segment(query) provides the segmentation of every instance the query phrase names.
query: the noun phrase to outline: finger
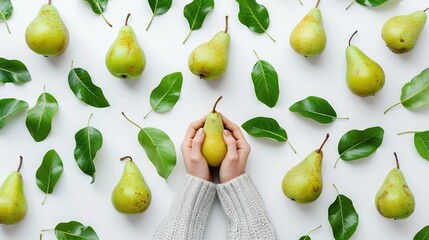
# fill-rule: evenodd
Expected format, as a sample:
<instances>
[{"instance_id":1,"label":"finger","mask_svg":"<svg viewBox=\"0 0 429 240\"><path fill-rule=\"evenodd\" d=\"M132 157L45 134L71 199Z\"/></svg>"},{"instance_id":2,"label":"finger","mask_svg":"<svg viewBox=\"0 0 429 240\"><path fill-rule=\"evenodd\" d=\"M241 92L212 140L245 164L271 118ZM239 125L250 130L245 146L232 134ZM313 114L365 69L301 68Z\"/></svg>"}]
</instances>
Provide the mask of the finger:
<instances>
[{"instance_id":1,"label":"finger","mask_svg":"<svg viewBox=\"0 0 429 240\"><path fill-rule=\"evenodd\" d=\"M202 143L203 145L204 139L204 131L201 127L196 133L193 139L192 140L192 146L190 154L190 159L194 161L204 159L201 153Z\"/></svg>"},{"instance_id":2,"label":"finger","mask_svg":"<svg viewBox=\"0 0 429 240\"><path fill-rule=\"evenodd\" d=\"M204 117L196 121L191 123L188 128L183 141L186 146L191 147L192 139L193 139L195 135L197 130L203 126L205 122L206 116L204 116Z\"/></svg>"},{"instance_id":3,"label":"finger","mask_svg":"<svg viewBox=\"0 0 429 240\"><path fill-rule=\"evenodd\" d=\"M227 153L225 159L232 160L236 160L238 159L237 142L235 139L228 130L224 130L223 134L224 140L227 146Z\"/></svg>"},{"instance_id":4,"label":"finger","mask_svg":"<svg viewBox=\"0 0 429 240\"><path fill-rule=\"evenodd\" d=\"M240 140L244 140L246 143L246 141L243 134L242 133L240 127L234 123L222 114L220 113L221 116L224 124L224 127L230 131L233 135L235 139Z\"/></svg>"}]
</instances>

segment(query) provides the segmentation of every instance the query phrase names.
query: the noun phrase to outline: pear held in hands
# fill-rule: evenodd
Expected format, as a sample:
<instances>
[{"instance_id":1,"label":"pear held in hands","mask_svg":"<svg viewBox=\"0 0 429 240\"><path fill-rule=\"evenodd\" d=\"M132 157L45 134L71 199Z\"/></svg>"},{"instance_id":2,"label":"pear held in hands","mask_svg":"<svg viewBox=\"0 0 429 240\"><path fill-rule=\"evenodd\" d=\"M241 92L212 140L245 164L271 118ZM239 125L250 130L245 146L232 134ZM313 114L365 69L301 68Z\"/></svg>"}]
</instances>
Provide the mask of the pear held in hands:
<instances>
[{"instance_id":1,"label":"pear held in hands","mask_svg":"<svg viewBox=\"0 0 429 240\"><path fill-rule=\"evenodd\" d=\"M326 47L327 39L326 34L323 27L321 11L318 7L320 0L317 1L315 8L311 9L307 15L301 20L293 30L290 35L290 44L295 52L306 57L309 56L316 56L321 54Z\"/></svg>"},{"instance_id":2,"label":"pear held in hands","mask_svg":"<svg viewBox=\"0 0 429 240\"><path fill-rule=\"evenodd\" d=\"M25 195L23 183L23 179L20 171L22 164L23 159L24 158L20 157L20 163L17 171L11 173L6 179L0 188L0 224L4 224L8 225L15 224L21 221L25 217L27 210L27 203Z\"/></svg>"},{"instance_id":3,"label":"pear held in hands","mask_svg":"<svg viewBox=\"0 0 429 240\"><path fill-rule=\"evenodd\" d=\"M230 43L230 36L228 32L228 16L225 16L226 24L225 31L218 32L212 39L205 43L195 48L191 53L188 60L188 66L191 72L196 75L203 79L208 80L216 80L223 76L227 70L229 49Z\"/></svg>"},{"instance_id":4,"label":"pear held in hands","mask_svg":"<svg viewBox=\"0 0 429 240\"><path fill-rule=\"evenodd\" d=\"M66 49L69 43L69 35L68 30L61 18L55 6L51 5L51 0L49 0L48 4L43 5L39 12L37 16L29 25L26 30L25 35L25 39L27 44L30 49L36 53L43 55L47 57L52 56L58 56L62 54Z\"/></svg>"},{"instance_id":5,"label":"pear held in hands","mask_svg":"<svg viewBox=\"0 0 429 240\"><path fill-rule=\"evenodd\" d=\"M347 85L351 92L358 96L365 97L374 95L381 90L384 85L385 81L385 75L383 70L378 63L373 60L363 53L360 49L355 46L350 44L351 40L357 32L356 30L349 40L349 45L346 49L347 70L346 77Z\"/></svg>"},{"instance_id":6,"label":"pear held in hands","mask_svg":"<svg viewBox=\"0 0 429 240\"><path fill-rule=\"evenodd\" d=\"M144 52L139 44L133 29L132 27L128 25L128 20L131 14L128 14L126 18L125 25L120 30L115 41L113 43L109 49L106 55L105 61L107 68L112 75L119 78L126 79L135 79L139 77L143 72L145 68L146 64L146 60Z\"/></svg>"},{"instance_id":7,"label":"pear held in hands","mask_svg":"<svg viewBox=\"0 0 429 240\"><path fill-rule=\"evenodd\" d=\"M210 167L219 167L226 155L227 149L223 136L224 127L222 118L220 114L215 110L218 103L222 97L221 95L216 101L211 112L207 115L205 123L203 128L205 133L205 136L201 152Z\"/></svg>"},{"instance_id":8,"label":"pear held in hands","mask_svg":"<svg viewBox=\"0 0 429 240\"><path fill-rule=\"evenodd\" d=\"M396 159L397 167L392 169L386 177L382 185L376 195L375 203L378 211L381 215L387 218L399 219L403 219L408 217L414 212L415 206L415 201L414 197L407 184L403 174L399 167L399 162L396 153L394 153Z\"/></svg>"},{"instance_id":9,"label":"pear held in hands","mask_svg":"<svg viewBox=\"0 0 429 240\"><path fill-rule=\"evenodd\" d=\"M321 145L318 149L312 152L302 161L297 165L288 171L285 175L282 182L282 189L285 196L296 202L301 203L310 203L314 201L319 197L321 193L323 188L322 171L322 164L323 154L322 149L329 137L329 134L327 134L325 139Z\"/></svg>"},{"instance_id":10,"label":"pear held in hands","mask_svg":"<svg viewBox=\"0 0 429 240\"><path fill-rule=\"evenodd\" d=\"M130 159L126 163L124 169L123 174L120 180L114 189L111 197L112 203L114 207L118 212L126 214L132 214L141 213L145 211L150 205L151 201L151 192L145 180L136 164L133 162L131 157L127 156L120 159L123 160Z\"/></svg>"},{"instance_id":11,"label":"pear held in hands","mask_svg":"<svg viewBox=\"0 0 429 240\"><path fill-rule=\"evenodd\" d=\"M386 43L388 47L392 52L400 54L405 53L410 51L414 48L421 33L425 25L427 18L426 10L422 11L417 11L407 15L402 15L393 17L386 21L382 28L381 34L383 39Z\"/></svg>"}]
</instances>

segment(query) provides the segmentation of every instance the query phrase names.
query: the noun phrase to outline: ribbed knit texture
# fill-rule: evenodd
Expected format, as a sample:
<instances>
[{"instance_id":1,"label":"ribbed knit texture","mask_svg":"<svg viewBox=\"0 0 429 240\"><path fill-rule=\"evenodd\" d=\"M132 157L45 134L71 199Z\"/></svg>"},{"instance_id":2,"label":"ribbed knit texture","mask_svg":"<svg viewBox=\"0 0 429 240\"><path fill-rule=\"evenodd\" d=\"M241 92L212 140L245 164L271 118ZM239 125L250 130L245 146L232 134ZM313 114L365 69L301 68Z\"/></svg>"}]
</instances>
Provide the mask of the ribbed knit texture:
<instances>
[{"instance_id":1,"label":"ribbed knit texture","mask_svg":"<svg viewBox=\"0 0 429 240\"><path fill-rule=\"evenodd\" d=\"M254 239L268 240L277 239L275 231L266 212L263 201L258 191L247 173L243 173L242 175L226 183L217 185L217 190L220 201L226 214L229 219L227 234L227 239L240 240L256 240Z\"/></svg>"},{"instance_id":2,"label":"ribbed knit texture","mask_svg":"<svg viewBox=\"0 0 429 240\"><path fill-rule=\"evenodd\" d=\"M174 201L167 216L155 235L154 240L198 240L203 238L208 215L209 212L216 194L216 186L212 183L190 175L186 175L184 182L180 191Z\"/></svg>"}]
</instances>

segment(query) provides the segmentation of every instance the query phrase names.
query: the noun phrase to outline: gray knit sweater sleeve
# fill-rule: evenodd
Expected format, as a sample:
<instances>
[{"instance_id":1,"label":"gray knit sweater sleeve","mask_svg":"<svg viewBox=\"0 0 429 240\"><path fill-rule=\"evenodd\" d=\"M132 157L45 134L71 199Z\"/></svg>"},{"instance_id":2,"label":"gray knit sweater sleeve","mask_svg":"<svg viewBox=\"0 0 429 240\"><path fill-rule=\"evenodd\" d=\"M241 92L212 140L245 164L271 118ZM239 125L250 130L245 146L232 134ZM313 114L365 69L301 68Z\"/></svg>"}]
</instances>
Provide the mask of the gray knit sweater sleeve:
<instances>
[{"instance_id":1,"label":"gray knit sweater sleeve","mask_svg":"<svg viewBox=\"0 0 429 240\"><path fill-rule=\"evenodd\" d=\"M208 215L209 212L216 194L216 186L212 183L190 175L186 175L184 182L180 191L174 201L167 216L155 235L154 239L159 240L179 240L190 239L194 240L203 239L204 232Z\"/></svg>"},{"instance_id":2,"label":"gray knit sweater sleeve","mask_svg":"<svg viewBox=\"0 0 429 240\"><path fill-rule=\"evenodd\" d=\"M258 191L247 173L243 173L242 175L226 183L217 185L217 190L220 201L226 214L229 219L227 234L227 239L240 240L259 239L268 240L277 239L275 231L269 219L262 199Z\"/></svg>"}]
</instances>

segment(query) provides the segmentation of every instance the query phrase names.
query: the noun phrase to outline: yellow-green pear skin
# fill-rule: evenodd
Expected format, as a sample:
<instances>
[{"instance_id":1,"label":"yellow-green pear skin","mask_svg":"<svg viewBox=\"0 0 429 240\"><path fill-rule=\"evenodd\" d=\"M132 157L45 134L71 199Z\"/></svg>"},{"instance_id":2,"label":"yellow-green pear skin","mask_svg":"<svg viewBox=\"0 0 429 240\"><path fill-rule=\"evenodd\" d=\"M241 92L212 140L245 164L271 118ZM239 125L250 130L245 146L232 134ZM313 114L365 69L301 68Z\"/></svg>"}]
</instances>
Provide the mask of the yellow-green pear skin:
<instances>
[{"instance_id":1,"label":"yellow-green pear skin","mask_svg":"<svg viewBox=\"0 0 429 240\"><path fill-rule=\"evenodd\" d=\"M204 43L195 48L191 53L188 59L188 66L190 70L193 74L198 76L202 79L209 80L216 80L223 76L227 69L228 63L228 59L230 43L230 36L227 30L219 32L207 42Z\"/></svg>"},{"instance_id":2,"label":"yellow-green pear skin","mask_svg":"<svg viewBox=\"0 0 429 240\"><path fill-rule=\"evenodd\" d=\"M346 49L346 59L347 63L346 80L348 87L352 93L358 96L363 97L375 95L379 91L383 88L385 81L385 74L383 70L379 64L370 58L357 47L353 45L349 45Z\"/></svg>"},{"instance_id":3,"label":"yellow-green pear skin","mask_svg":"<svg viewBox=\"0 0 429 240\"><path fill-rule=\"evenodd\" d=\"M144 53L138 41L134 32L133 28L127 24L129 16L128 14L125 26L122 27L119 32L116 39L111 46L108 51L106 55L105 62L107 68L112 75L119 78L131 80L138 78L143 72L145 68L146 64L146 58Z\"/></svg>"},{"instance_id":4,"label":"yellow-green pear skin","mask_svg":"<svg viewBox=\"0 0 429 240\"><path fill-rule=\"evenodd\" d=\"M227 147L223 138L223 134L224 128L223 121L221 115L217 112L215 110L217 104L222 97L221 95L217 100L213 108L213 111L208 114L203 128L204 130L205 136L201 151L209 166L212 167L219 167L226 155L227 151Z\"/></svg>"},{"instance_id":5,"label":"yellow-green pear skin","mask_svg":"<svg viewBox=\"0 0 429 240\"><path fill-rule=\"evenodd\" d=\"M323 25L321 12L319 8L312 8L309 12L296 26L291 33L289 41L292 48L295 52L301 55L306 56L315 56L319 55L323 52L325 48L327 43L327 39L325 31Z\"/></svg>"},{"instance_id":6,"label":"yellow-green pear skin","mask_svg":"<svg viewBox=\"0 0 429 240\"><path fill-rule=\"evenodd\" d=\"M20 167L19 167L18 171L12 172L6 179L0 188L0 224L10 225L18 223L23 220L26 214L27 210L27 203L25 195L22 175L19 171ZM22 159L20 165L22 164Z\"/></svg>"},{"instance_id":7,"label":"yellow-green pear skin","mask_svg":"<svg viewBox=\"0 0 429 240\"><path fill-rule=\"evenodd\" d=\"M405 53L410 51L414 48L427 20L427 14L423 11L417 11L407 15L402 15L393 17L386 21L382 28L381 34L383 39L386 43L388 47L392 52L400 54Z\"/></svg>"},{"instance_id":8,"label":"yellow-green pear skin","mask_svg":"<svg viewBox=\"0 0 429 240\"><path fill-rule=\"evenodd\" d=\"M26 30L25 35L25 39L27 44L30 49L36 53L43 55L47 57L52 56L58 56L62 54L66 49L69 43L69 34L68 30L55 6L48 4L44 4L40 10L37 16L29 25Z\"/></svg>"},{"instance_id":9,"label":"yellow-green pear skin","mask_svg":"<svg viewBox=\"0 0 429 240\"><path fill-rule=\"evenodd\" d=\"M403 219L408 217L414 212L415 208L415 200L413 195L407 184L407 183L401 170L397 167L392 169L386 177L382 185L376 195L375 203L378 211L381 215L387 218L399 219Z\"/></svg>"},{"instance_id":10,"label":"yellow-green pear skin","mask_svg":"<svg viewBox=\"0 0 429 240\"><path fill-rule=\"evenodd\" d=\"M112 195L111 200L114 207L118 212L126 214L134 214L141 213L148 209L150 205L151 201L151 191L139 169L135 163L129 158L125 165L122 177L114 189Z\"/></svg>"},{"instance_id":11,"label":"yellow-green pear skin","mask_svg":"<svg viewBox=\"0 0 429 240\"><path fill-rule=\"evenodd\" d=\"M329 134L327 134L326 138L319 149L315 150L308 155L307 155L305 159L288 171L285 175L282 182L282 188L284 195L290 199L299 203L310 203L316 200L321 194L323 188L322 169L322 165L323 155L322 148L325 143L329 137Z\"/></svg>"}]
</instances>

